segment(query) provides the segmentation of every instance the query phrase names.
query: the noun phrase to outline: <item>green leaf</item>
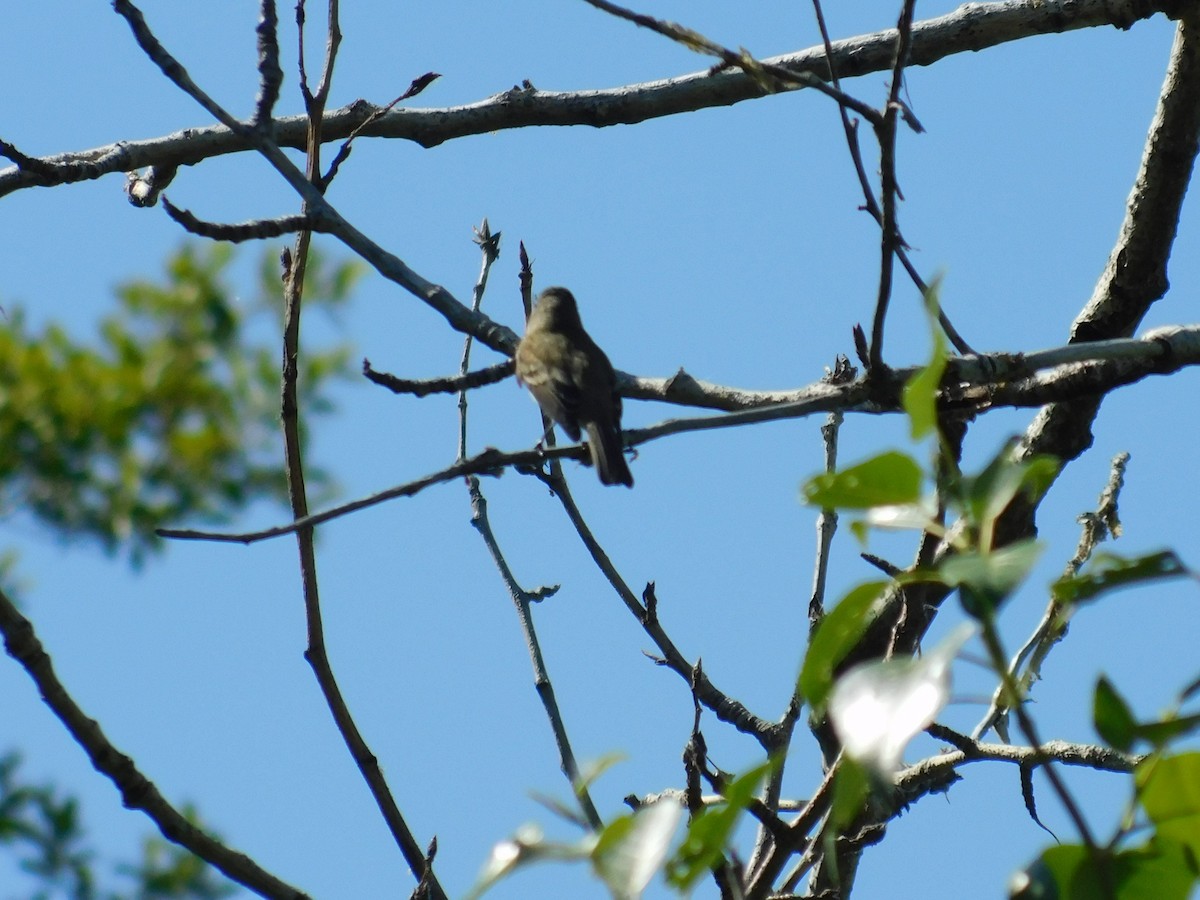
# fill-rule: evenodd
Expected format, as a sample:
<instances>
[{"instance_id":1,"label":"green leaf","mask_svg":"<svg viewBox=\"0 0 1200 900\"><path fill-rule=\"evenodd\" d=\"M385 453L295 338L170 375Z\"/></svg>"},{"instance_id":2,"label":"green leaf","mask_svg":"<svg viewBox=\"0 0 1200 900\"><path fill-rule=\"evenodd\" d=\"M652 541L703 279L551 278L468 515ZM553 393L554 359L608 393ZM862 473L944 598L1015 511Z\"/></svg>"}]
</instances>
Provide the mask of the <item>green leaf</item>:
<instances>
[{"instance_id":1,"label":"green leaf","mask_svg":"<svg viewBox=\"0 0 1200 900\"><path fill-rule=\"evenodd\" d=\"M850 757L843 757L835 778L830 816L830 823L835 831L839 832L850 825L859 816L870 793L870 779L868 769Z\"/></svg>"},{"instance_id":2,"label":"green leaf","mask_svg":"<svg viewBox=\"0 0 1200 900\"><path fill-rule=\"evenodd\" d=\"M1194 858L1200 859L1200 751L1169 756L1153 755L1142 762L1134 772L1140 802L1149 819L1156 827L1158 835L1182 842L1190 847Z\"/></svg>"},{"instance_id":3,"label":"green leaf","mask_svg":"<svg viewBox=\"0 0 1200 900\"><path fill-rule=\"evenodd\" d=\"M1195 731L1200 728L1200 714L1178 717L1168 716L1160 720L1137 723L1133 733L1135 738L1146 741L1158 749L1162 749L1168 744Z\"/></svg>"},{"instance_id":4,"label":"green leaf","mask_svg":"<svg viewBox=\"0 0 1200 900\"><path fill-rule=\"evenodd\" d=\"M1010 880L1009 895L1013 900L1091 900L1104 896L1092 858L1087 848L1081 845L1060 845L1048 849L1023 872L1017 874Z\"/></svg>"},{"instance_id":5,"label":"green leaf","mask_svg":"<svg viewBox=\"0 0 1200 900\"><path fill-rule=\"evenodd\" d=\"M1059 460L1047 455L1035 456L1027 460L1015 460L1013 454L1017 443L1016 439L1010 439L978 476L962 479L964 510L970 521L983 531L990 531L996 520L1019 494L1024 492L1034 499L1039 498L1052 483L1060 467Z\"/></svg>"},{"instance_id":6,"label":"green leaf","mask_svg":"<svg viewBox=\"0 0 1200 900\"><path fill-rule=\"evenodd\" d=\"M1156 836L1143 847L1125 850L1117 854L1114 866L1114 880L1118 900L1188 900L1196 883L1195 860L1183 843Z\"/></svg>"},{"instance_id":7,"label":"green leaf","mask_svg":"<svg viewBox=\"0 0 1200 900\"><path fill-rule=\"evenodd\" d=\"M932 343L931 357L926 366L909 380L902 390L902 405L910 421L911 436L915 442L935 430L937 422L936 407L937 392L947 365L946 348L946 338L938 322L940 278L936 278L927 290L924 297L927 319L930 327Z\"/></svg>"},{"instance_id":8,"label":"green leaf","mask_svg":"<svg viewBox=\"0 0 1200 900\"><path fill-rule=\"evenodd\" d=\"M964 607L974 617L990 614L1025 581L1044 549L1044 545L1035 539L1026 539L990 552L969 551L948 557L937 567L937 576L946 586L960 588Z\"/></svg>"},{"instance_id":9,"label":"green leaf","mask_svg":"<svg viewBox=\"0 0 1200 900\"><path fill-rule=\"evenodd\" d=\"M804 658L799 679L800 693L815 710L822 707L832 687L834 670L859 639L878 610L878 606L891 582L874 581L860 584L843 597L824 617L815 631Z\"/></svg>"},{"instance_id":10,"label":"green leaf","mask_svg":"<svg viewBox=\"0 0 1200 900\"><path fill-rule=\"evenodd\" d=\"M1167 550L1131 558L1125 558L1109 553L1097 553L1083 571L1072 577L1062 577L1052 585L1053 598L1060 603L1077 603L1094 600L1104 593L1121 588L1164 579L1185 576L1191 574L1174 551Z\"/></svg>"},{"instance_id":11,"label":"green leaf","mask_svg":"<svg viewBox=\"0 0 1200 900\"><path fill-rule=\"evenodd\" d=\"M770 760L734 778L724 789L724 802L701 811L690 823L685 840L667 866L668 882L681 891L688 891L719 862L742 813L752 800L763 780L775 766Z\"/></svg>"},{"instance_id":12,"label":"green leaf","mask_svg":"<svg viewBox=\"0 0 1200 900\"><path fill-rule=\"evenodd\" d=\"M865 509L876 506L914 503L919 499L923 474L920 467L911 457L898 451L888 451L842 471L817 475L804 484L802 490L806 502L816 507L838 509Z\"/></svg>"},{"instance_id":13,"label":"green leaf","mask_svg":"<svg viewBox=\"0 0 1200 900\"><path fill-rule=\"evenodd\" d=\"M1093 724L1101 738L1114 748L1126 752L1131 749L1136 721L1126 702L1117 692L1115 688L1106 677L1102 676L1098 679L1094 692L1093 711Z\"/></svg>"}]
</instances>

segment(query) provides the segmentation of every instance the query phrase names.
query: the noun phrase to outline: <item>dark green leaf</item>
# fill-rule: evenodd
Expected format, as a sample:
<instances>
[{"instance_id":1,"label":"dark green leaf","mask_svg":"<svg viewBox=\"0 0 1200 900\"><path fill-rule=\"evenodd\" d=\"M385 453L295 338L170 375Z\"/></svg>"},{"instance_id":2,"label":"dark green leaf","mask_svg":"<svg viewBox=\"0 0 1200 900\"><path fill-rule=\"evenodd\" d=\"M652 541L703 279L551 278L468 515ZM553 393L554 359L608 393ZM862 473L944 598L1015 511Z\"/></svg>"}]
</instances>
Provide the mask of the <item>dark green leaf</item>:
<instances>
[{"instance_id":1,"label":"dark green leaf","mask_svg":"<svg viewBox=\"0 0 1200 900\"><path fill-rule=\"evenodd\" d=\"M1195 860L1184 844L1158 836L1142 847L1123 851L1117 854L1113 867L1116 896L1119 900L1188 900L1196 883Z\"/></svg>"},{"instance_id":2,"label":"dark green leaf","mask_svg":"<svg viewBox=\"0 0 1200 900\"><path fill-rule=\"evenodd\" d=\"M667 865L668 883L682 891L688 891L719 862L741 815L774 765L769 761L737 777L726 786L723 803L702 810L691 822L684 842Z\"/></svg>"},{"instance_id":3,"label":"dark green leaf","mask_svg":"<svg viewBox=\"0 0 1200 900\"><path fill-rule=\"evenodd\" d=\"M1200 713L1176 718L1172 717L1167 717L1157 721L1143 722L1136 724L1133 734L1135 738L1146 741L1158 749L1162 749L1168 744L1200 729Z\"/></svg>"},{"instance_id":4,"label":"dark green leaf","mask_svg":"<svg viewBox=\"0 0 1200 900\"><path fill-rule=\"evenodd\" d=\"M937 392L947 365L945 336L938 322L940 279L935 279L924 294L926 317L930 327L932 348L930 359L926 366L909 380L902 391L902 405L910 421L911 436L915 440L920 440L935 429L937 424L936 405Z\"/></svg>"},{"instance_id":5,"label":"dark green leaf","mask_svg":"<svg viewBox=\"0 0 1200 900\"><path fill-rule=\"evenodd\" d=\"M1133 742L1133 734L1136 723L1132 713L1126 703L1106 677L1101 676L1098 680L1094 691L1093 712L1093 724L1101 738L1114 748L1126 752L1131 749Z\"/></svg>"},{"instance_id":6,"label":"dark green leaf","mask_svg":"<svg viewBox=\"0 0 1200 900\"><path fill-rule=\"evenodd\" d=\"M834 789L830 815L832 827L839 832L853 823L856 818L862 813L871 788L870 774L866 767L848 757L844 757L835 777Z\"/></svg>"},{"instance_id":7,"label":"dark green leaf","mask_svg":"<svg viewBox=\"0 0 1200 900\"><path fill-rule=\"evenodd\" d=\"M964 510L972 523L982 530L989 530L1017 495L1024 492L1034 499L1040 497L1054 480L1060 465L1055 458L1043 455L1026 460L1016 460L1012 457L1017 440L1011 439L977 477L962 479Z\"/></svg>"},{"instance_id":8,"label":"dark green leaf","mask_svg":"<svg viewBox=\"0 0 1200 900\"><path fill-rule=\"evenodd\" d=\"M861 636L872 618L878 612L877 605L891 582L877 581L862 584L854 588L827 613L816 630L806 653L799 678L800 693L814 709L821 709L832 687L834 670Z\"/></svg>"},{"instance_id":9,"label":"dark green leaf","mask_svg":"<svg viewBox=\"0 0 1200 900\"><path fill-rule=\"evenodd\" d=\"M1054 599L1061 603L1077 603L1093 600L1105 592L1142 583L1183 576L1191 574L1174 552L1167 550L1132 558L1124 558L1108 553L1098 553L1083 571L1072 577L1064 577L1055 582L1052 588Z\"/></svg>"},{"instance_id":10,"label":"dark green leaf","mask_svg":"<svg viewBox=\"0 0 1200 900\"><path fill-rule=\"evenodd\" d=\"M1010 883L1010 899L1015 900L1096 900L1104 895L1091 855L1085 846L1077 845L1060 845L1048 849L1025 871L1013 877Z\"/></svg>"}]
</instances>

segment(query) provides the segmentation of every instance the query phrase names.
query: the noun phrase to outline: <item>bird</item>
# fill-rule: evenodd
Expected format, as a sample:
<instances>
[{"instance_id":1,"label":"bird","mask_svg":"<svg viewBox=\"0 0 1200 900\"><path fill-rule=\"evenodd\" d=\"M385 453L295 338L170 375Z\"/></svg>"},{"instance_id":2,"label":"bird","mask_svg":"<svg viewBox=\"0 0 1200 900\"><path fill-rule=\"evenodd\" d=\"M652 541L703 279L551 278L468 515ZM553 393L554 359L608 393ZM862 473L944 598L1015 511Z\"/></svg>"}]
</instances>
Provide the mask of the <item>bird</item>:
<instances>
[{"instance_id":1,"label":"bird","mask_svg":"<svg viewBox=\"0 0 1200 900\"><path fill-rule=\"evenodd\" d=\"M558 424L573 441L580 441L581 432L586 432L592 461L602 484L633 486L633 478L624 456L621 426L622 402L616 388L616 377L609 359L583 328L575 298L565 287L549 287L540 294L527 321L525 332L515 352L515 366L518 382L528 388L547 418Z\"/></svg>"}]
</instances>

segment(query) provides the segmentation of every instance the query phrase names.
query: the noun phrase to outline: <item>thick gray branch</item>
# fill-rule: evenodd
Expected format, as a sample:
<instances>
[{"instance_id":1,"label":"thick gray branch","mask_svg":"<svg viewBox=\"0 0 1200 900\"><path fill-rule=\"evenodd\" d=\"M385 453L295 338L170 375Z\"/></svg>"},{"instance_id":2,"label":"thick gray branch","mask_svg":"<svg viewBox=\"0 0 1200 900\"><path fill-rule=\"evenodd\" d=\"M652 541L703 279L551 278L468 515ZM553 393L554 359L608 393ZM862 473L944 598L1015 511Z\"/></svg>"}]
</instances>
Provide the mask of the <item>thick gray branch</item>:
<instances>
[{"instance_id":1,"label":"thick gray branch","mask_svg":"<svg viewBox=\"0 0 1200 900\"><path fill-rule=\"evenodd\" d=\"M1163 87L1118 239L1092 296L1071 327L1071 341L1083 342L1125 337L1131 335L1152 304L1161 298L1168 288L1167 265L1172 252L1182 204L1187 191L1200 141L1200 15L1194 5L1189 17L1180 22ZM1045 407L1026 432L1025 443L1028 453L1050 453L1066 460L1075 458L1092 444L1091 425L1099 409L1100 396Z\"/></svg>"},{"instance_id":2,"label":"thick gray branch","mask_svg":"<svg viewBox=\"0 0 1200 900\"><path fill-rule=\"evenodd\" d=\"M630 124L700 109L729 105L763 96L765 90L744 72L705 70L673 78L603 90L560 92L516 88L471 104L439 109L396 109L364 129L363 135L411 140L428 148L456 138L519 127ZM1182 14L1186 0L1011 0L1007 2L966 4L950 14L915 24L909 65L928 66L949 55L983 49L1032 36L1106 25L1126 28L1157 13ZM223 125L186 129L167 136L42 157L37 171L13 166L0 171L0 197L22 188L59 184L152 166L194 165L209 157L255 149L251 139ZM833 60L842 79L890 69L897 31L892 29L833 42ZM325 114L321 133L324 141L344 140L367 120L377 108L362 100ZM769 64L826 78L828 73L823 46L763 60ZM307 122L305 115L275 119L274 141L283 146L305 149ZM47 177L46 164L60 172L60 178ZM4 135L19 144L19 135Z\"/></svg>"}]
</instances>

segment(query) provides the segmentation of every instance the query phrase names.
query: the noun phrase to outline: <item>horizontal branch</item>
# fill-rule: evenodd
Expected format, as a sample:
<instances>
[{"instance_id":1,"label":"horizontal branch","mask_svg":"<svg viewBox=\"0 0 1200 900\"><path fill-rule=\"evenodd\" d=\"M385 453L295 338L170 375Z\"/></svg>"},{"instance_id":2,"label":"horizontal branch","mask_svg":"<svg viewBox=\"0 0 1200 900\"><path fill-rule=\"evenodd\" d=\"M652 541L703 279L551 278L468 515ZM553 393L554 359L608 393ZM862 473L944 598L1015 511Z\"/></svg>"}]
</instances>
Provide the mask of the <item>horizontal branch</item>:
<instances>
[{"instance_id":1,"label":"horizontal branch","mask_svg":"<svg viewBox=\"0 0 1200 900\"><path fill-rule=\"evenodd\" d=\"M1029 353L1000 353L949 359L939 400L943 408L984 410L993 406L1030 407L1083 394L1100 394L1152 374L1167 374L1184 367L1200 364L1200 325L1163 327L1136 338L1071 344ZM803 416L830 411L885 413L899 411L899 390L921 367L890 370L886 379L877 377L870 391L863 377L839 386L822 381L800 388L771 391L753 391L700 381L682 371L666 379L621 375L620 390L625 397L728 411L728 415L668 420L646 429L625 429L636 443L674 433Z\"/></svg>"},{"instance_id":2,"label":"horizontal branch","mask_svg":"<svg viewBox=\"0 0 1200 900\"><path fill-rule=\"evenodd\" d=\"M405 379L388 373L376 371L367 359L363 359L362 374L369 380L398 394L410 394L418 398L437 393L453 393L494 384L511 376L514 370L514 365L511 359L464 375L426 379Z\"/></svg>"},{"instance_id":3,"label":"horizontal branch","mask_svg":"<svg viewBox=\"0 0 1200 900\"><path fill-rule=\"evenodd\" d=\"M248 544L293 533L303 528L309 528L392 499L414 496L428 487L471 475L500 475L508 467L538 467L550 458L574 458L582 461L590 458L584 445L571 445L566 447L535 449L506 453L490 447L475 456L435 473L321 512L311 514L286 524L252 532L232 533L179 529L157 529L156 533L159 537L183 540L200 540Z\"/></svg>"},{"instance_id":4,"label":"horizontal branch","mask_svg":"<svg viewBox=\"0 0 1200 900\"><path fill-rule=\"evenodd\" d=\"M318 218L302 214L290 215L272 219L262 219L234 224L209 222L198 218L188 210L173 206L166 197L162 197L162 204L168 215L190 233L210 239L236 243L252 240L271 239L282 235L308 230L319 230L322 221Z\"/></svg>"},{"instance_id":5,"label":"horizontal branch","mask_svg":"<svg viewBox=\"0 0 1200 900\"><path fill-rule=\"evenodd\" d=\"M1189 365L1200 365L1200 326L1172 326L1152 331L1143 338L1075 344L1029 354L1002 354L968 359L954 358L949 363L939 403L943 408L981 413L997 407L1030 407L1085 394L1102 394L1151 374L1168 374ZM629 447L682 432L744 426L773 420L801 418L820 412L840 411L880 414L901 412L900 393L906 381L921 369L890 370L886 384L877 380L869 386L863 377L843 386L822 382L796 392L802 398L719 415L667 420L647 428L623 430ZM170 529L156 530L158 537L248 544L293 533L395 498L413 496L428 487L468 475L500 475L506 467L536 468L553 459L572 458L585 462L590 457L583 444L508 452L488 448L471 458L434 473L293 522L252 532L234 533ZM633 386L652 379L628 379ZM957 380L966 376L978 377L978 382ZM1034 372L1008 381L1010 375L1027 372Z\"/></svg>"},{"instance_id":6,"label":"horizontal branch","mask_svg":"<svg viewBox=\"0 0 1200 900\"><path fill-rule=\"evenodd\" d=\"M1075 743L1061 740L1050 740L1038 747L993 743L976 743L968 750L951 750L925 759L906 768L896 775L895 784L910 802L925 791L926 786L944 784L946 774L964 764L983 761L1006 762L1019 765L1044 764L1047 760L1060 764L1118 773L1130 773L1144 757L1125 753L1102 746Z\"/></svg>"},{"instance_id":7,"label":"horizontal branch","mask_svg":"<svg viewBox=\"0 0 1200 900\"><path fill-rule=\"evenodd\" d=\"M602 90L558 92L518 87L474 103L446 108L392 110L363 129L362 135L409 140L429 148L453 139L520 127L588 125L596 127L627 124L760 98L766 93L760 83L742 71L699 71L678 77ZM1124 28L1158 13L1177 14L1187 5L1186 0L1011 0L995 3L969 3L946 15L915 24L909 65L928 66L952 54L976 51L1032 36L1109 25ZM25 188L59 184L152 166L194 165L210 157L256 149L246 123L244 132L221 125L185 129L166 136L49 156L0 170L0 196ZM890 29L834 42L832 57L840 77L845 79L891 69L897 31ZM366 123L380 108L362 99L324 115L321 133L323 141L342 141ZM827 79L828 71L824 47L819 46L762 60L764 64ZM273 139L282 146L305 149L307 116L291 116L275 119Z\"/></svg>"}]
</instances>

